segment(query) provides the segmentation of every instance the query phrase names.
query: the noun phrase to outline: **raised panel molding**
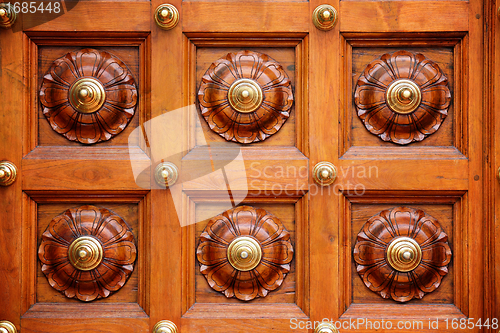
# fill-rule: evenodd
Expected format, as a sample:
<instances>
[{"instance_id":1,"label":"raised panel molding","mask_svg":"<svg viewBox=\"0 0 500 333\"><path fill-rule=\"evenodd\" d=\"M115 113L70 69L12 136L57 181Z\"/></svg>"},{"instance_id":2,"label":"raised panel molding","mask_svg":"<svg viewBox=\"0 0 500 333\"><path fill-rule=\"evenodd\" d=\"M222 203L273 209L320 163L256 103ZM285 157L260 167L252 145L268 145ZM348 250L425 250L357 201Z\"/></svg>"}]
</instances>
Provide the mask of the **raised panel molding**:
<instances>
[{"instance_id":1,"label":"raised panel molding","mask_svg":"<svg viewBox=\"0 0 500 333\"><path fill-rule=\"evenodd\" d=\"M266 54L250 51L242 51L237 53L230 53L213 63L202 78L198 94L198 102L201 113L209 125L210 129L227 140L246 144L265 140L272 135L278 132L285 122L289 118L294 99L290 80L281 65Z\"/></svg>"},{"instance_id":2,"label":"raised panel molding","mask_svg":"<svg viewBox=\"0 0 500 333\"><path fill-rule=\"evenodd\" d=\"M201 265L200 270L214 290L221 292L228 298L233 297L246 301L250 301L257 297L264 297L270 292L280 287L290 269L290 263L293 258L294 250L290 241L290 235L278 218L263 209L256 209L250 206L241 206L225 212L211 219L200 237L200 242L197 249L197 258Z\"/></svg>"},{"instance_id":3,"label":"raised panel molding","mask_svg":"<svg viewBox=\"0 0 500 333\"><path fill-rule=\"evenodd\" d=\"M69 209L52 220L43 234L38 253L39 259L42 265L42 270L51 286L69 298L76 298L82 301L90 301L100 298L104 298L119 290L126 282L133 271L137 253L135 238L129 227L121 217L106 209L88 205L84 205L77 208Z\"/></svg>"},{"instance_id":4,"label":"raised panel molding","mask_svg":"<svg viewBox=\"0 0 500 333\"><path fill-rule=\"evenodd\" d=\"M53 130L70 140L85 144L92 144L109 140L124 130L134 115L136 110L138 95L135 80L126 65L116 57L107 52L93 49L83 49L78 51L68 53L64 56L55 60L43 79L39 95L44 114Z\"/></svg>"},{"instance_id":5,"label":"raised panel molding","mask_svg":"<svg viewBox=\"0 0 500 333\"><path fill-rule=\"evenodd\" d=\"M442 229L438 221L421 210L407 207L396 207L382 211L369 219L358 234L353 253L357 271L366 286L384 298L402 302L406 302L414 299L421 299L424 295L437 289L441 283L442 279L448 272L448 265L453 255L448 244L448 236Z\"/></svg>"},{"instance_id":6,"label":"raised panel molding","mask_svg":"<svg viewBox=\"0 0 500 333\"><path fill-rule=\"evenodd\" d=\"M384 141L389 141L397 144L404 145L417 141L421 141L438 130L448 113L448 109L452 100L447 78L436 63L419 53L415 54L407 51L398 51L391 54L384 54L378 59L367 65L357 82L354 93L354 101L358 116L368 131L378 136Z\"/></svg>"}]
</instances>

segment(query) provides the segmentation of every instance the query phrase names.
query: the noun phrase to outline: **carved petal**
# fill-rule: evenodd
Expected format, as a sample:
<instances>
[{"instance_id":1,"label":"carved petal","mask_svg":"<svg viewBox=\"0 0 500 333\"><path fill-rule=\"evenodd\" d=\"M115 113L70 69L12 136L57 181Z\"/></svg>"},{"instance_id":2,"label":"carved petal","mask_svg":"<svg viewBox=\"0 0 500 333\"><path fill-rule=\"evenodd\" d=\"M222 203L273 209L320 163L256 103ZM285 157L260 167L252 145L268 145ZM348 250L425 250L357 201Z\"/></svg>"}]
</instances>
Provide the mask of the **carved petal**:
<instances>
[{"instance_id":1,"label":"carved petal","mask_svg":"<svg viewBox=\"0 0 500 333\"><path fill-rule=\"evenodd\" d=\"M54 130L58 133L63 135L69 140L87 144L91 144L108 140L124 130L134 115L138 97L135 81L125 64L117 58L106 52L93 49L84 49L77 52L71 52L60 58L55 60L44 77L39 95L43 113ZM83 78L91 78L97 80L103 87L105 98L104 104L97 110L92 113L85 113L70 104L69 100L72 84Z\"/></svg>"},{"instance_id":2,"label":"carved petal","mask_svg":"<svg viewBox=\"0 0 500 333\"><path fill-rule=\"evenodd\" d=\"M354 94L354 101L358 115L368 131L384 140L403 145L422 140L427 136L437 131L446 117L451 101L451 95L446 77L441 71L438 65L421 54L415 54L405 51L399 51L392 54L385 54L379 59L367 65L357 82ZM421 101L414 111L406 114L396 112L390 108L385 95L391 84L401 79L406 79L417 85L421 95Z\"/></svg>"},{"instance_id":3,"label":"carved petal","mask_svg":"<svg viewBox=\"0 0 500 333\"><path fill-rule=\"evenodd\" d=\"M373 291L378 293L384 298L390 298L399 302L405 302L415 298L421 299L426 293L434 291L440 284L443 276L447 274L447 266L450 262L452 253L447 241L447 235L442 230L437 220L423 211L407 207L396 207L382 212L372 217L367 221L358 235L353 252L353 257L356 264L357 271L367 287ZM400 270L388 261L388 248L391 243L402 237L410 238L418 247L421 252L421 259L414 268L409 271Z\"/></svg>"},{"instance_id":4,"label":"carved petal","mask_svg":"<svg viewBox=\"0 0 500 333\"><path fill-rule=\"evenodd\" d=\"M230 53L213 63L202 78L200 88L198 92L198 104L201 112L211 129L227 140L243 143L249 143L262 141L279 131L290 114L293 103L293 94L290 82L286 73L280 65L266 55L250 51L244 51L236 53ZM241 112L232 107L228 98L228 92L232 84L239 79L250 79L258 85L263 95L263 101L257 109L248 113Z\"/></svg>"},{"instance_id":5,"label":"carved petal","mask_svg":"<svg viewBox=\"0 0 500 333\"><path fill-rule=\"evenodd\" d=\"M259 290L260 287L255 275L251 272L239 272L234 282L234 296L241 300L248 301L253 299L258 296Z\"/></svg>"},{"instance_id":6,"label":"carved petal","mask_svg":"<svg viewBox=\"0 0 500 333\"><path fill-rule=\"evenodd\" d=\"M277 241L270 244L262 247L262 253L263 251L262 259L268 262L279 265L290 263L293 258L293 248L291 244L288 239L287 240Z\"/></svg>"},{"instance_id":7,"label":"carved petal","mask_svg":"<svg viewBox=\"0 0 500 333\"><path fill-rule=\"evenodd\" d=\"M265 297L269 291L279 288L290 269L289 264L292 260L294 251L290 240L290 236L278 218L262 209L258 209L248 206L240 206L215 217L209 221L204 231L200 236L200 242L197 249L197 257L200 264L200 270L214 290L222 292L226 297L234 297L246 301L252 300L256 297ZM228 259L228 249L232 242L238 242L240 237L250 238L253 242L257 243L261 254L260 260L256 263L254 267L247 270L235 268L234 263L230 263Z\"/></svg>"},{"instance_id":8,"label":"carved petal","mask_svg":"<svg viewBox=\"0 0 500 333\"><path fill-rule=\"evenodd\" d=\"M97 298L107 297L122 287L132 272L137 254L134 236L123 219L108 210L86 205L73 209L69 209L52 220L43 235L38 254L42 265L42 271L46 276L51 286L57 290L63 292L66 297L78 299L84 301L91 301ZM71 243L83 236L91 236L95 238L102 248L103 257L101 262L94 268L86 271L77 268L69 261L68 252Z\"/></svg>"}]
</instances>

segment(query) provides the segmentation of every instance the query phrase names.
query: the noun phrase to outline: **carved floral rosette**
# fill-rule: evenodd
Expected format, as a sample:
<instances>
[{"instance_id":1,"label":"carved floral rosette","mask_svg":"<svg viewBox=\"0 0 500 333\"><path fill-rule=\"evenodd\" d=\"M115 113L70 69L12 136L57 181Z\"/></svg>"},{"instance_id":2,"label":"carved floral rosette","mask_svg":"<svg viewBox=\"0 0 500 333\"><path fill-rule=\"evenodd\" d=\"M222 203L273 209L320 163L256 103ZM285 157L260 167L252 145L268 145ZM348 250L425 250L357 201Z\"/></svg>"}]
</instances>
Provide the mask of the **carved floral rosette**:
<instances>
[{"instance_id":1,"label":"carved floral rosette","mask_svg":"<svg viewBox=\"0 0 500 333\"><path fill-rule=\"evenodd\" d=\"M447 241L448 237L436 219L421 210L405 207L397 207L383 211L369 219L358 234L353 253L357 271L367 287L384 298L390 298L399 302L407 302L414 298L419 299L438 288L443 278L448 272L448 265L451 259L452 253Z\"/></svg>"},{"instance_id":2,"label":"carved floral rosette","mask_svg":"<svg viewBox=\"0 0 500 333\"><path fill-rule=\"evenodd\" d=\"M415 54L405 51L398 51L392 54L383 54L381 58L370 63L358 79L354 94L354 101L358 115L368 131L384 140L403 145L422 140L427 136L437 131L446 117L451 101L451 95L448 85L448 80L436 63L419 53Z\"/></svg>"},{"instance_id":3,"label":"carved floral rosette","mask_svg":"<svg viewBox=\"0 0 500 333\"><path fill-rule=\"evenodd\" d=\"M51 286L69 298L76 298L82 301L91 301L95 299L104 298L117 291L124 285L133 271L137 252L134 236L127 224L121 217L106 209L93 206L86 205L77 208L69 209L52 220L43 234L38 253L42 266L42 270Z\"/></svg>"},{"instance_id":4,"label":"carved floral rosette","mask_svg":"<svg viewBox=\"0 0 500 333\"><path fill-rule=\"evenodd\" d=\"M240 206L215 217L210 220L200 237L200 241L197 251L197 257L200 264L200 270L214 290L221 292L228 298L235 297L241 300L249 301L257 297L265 297L269 292L277 289L283 282L289 271L294 252L290 239L290 235L278 218L263 209L258 209L248 206Z\"/></svg>"},{"instance_id":5,"label":"carved floral rosette","mask_svg":"<svg viewBox=\"0 0 500 333\"><path fill-rule=\"evenodd\" d=\"M124 130L134 115L137 103L137 90L135 80L126 65L119 59L107 52L93 49L83 49L76 52L71 52L53 62L43 79L39 95L44 114L54 131L65 136L68 140L75 141L85 144L90 144L109 140Z\"/></svg>"},{"instance_id":6,"label":"carved floral rosette","mask_svg":"<svg viewBox=\"0 0 500 333\"><path fill-rule=\"evenodd\" d=\"M249 51L243 51L236 53L229 53L224 57L216 61L211 65L202 78L198 94L199 107L211 130L228 140L241 143L249 143L262 141L279 131L285 122L289 118L293 102L293 94L290 80L280 64L265 54ZM244 95L239 97L244 108L240 109L232 96L237 94L239 82L250 89L251 95ZM238 91L245 93L242 89Z\"/></svg>"}]
</instances>

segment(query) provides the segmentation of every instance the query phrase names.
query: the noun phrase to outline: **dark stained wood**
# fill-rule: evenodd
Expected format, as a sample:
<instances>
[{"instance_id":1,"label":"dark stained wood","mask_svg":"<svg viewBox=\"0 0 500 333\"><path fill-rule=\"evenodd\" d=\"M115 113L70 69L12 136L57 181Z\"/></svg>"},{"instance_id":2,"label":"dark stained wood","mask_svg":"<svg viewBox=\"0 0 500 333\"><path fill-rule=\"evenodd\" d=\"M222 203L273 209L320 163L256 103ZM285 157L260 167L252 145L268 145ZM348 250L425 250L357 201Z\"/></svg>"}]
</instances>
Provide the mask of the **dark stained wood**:
<instances>
[{"instance_id":1,"label":"dark stained wood","mask_svg":"<svg viewBox=\"0 0 500 333\"><path fill-rule=\"evenodd\" d=\"M267 55L249 51L230 53L213 63L202 78L198 95L198 104L202 114L211 129L229 141L248 143L263 141L280 130L289 116L293 101L293 96L291 84L282 66ZM240 113L231 106L228 94L231 84L240 79L249 79L256 83L259 87L263 96L263 100L257 109L249 113Z\"/></svg>"},{"instance_id":2,"label":"dark stained wood","mask_svg":"<svg viewBox=\"0 0 500 333\"><path fill-rule=\"evenodd\" d=\"M212 288L223 293L228 298L235 297L241 300L250 301L257 297L266 297L269 293L280 287L290 270L290 263L293 258L293 249L290 239L290 235L278 218L263 209L256 209L250 206L239 206L211 219L200 236L200 242L197 249L197 257L201 266L200 270ZM232 241L242 236L250 237L259 243L262 253L262 257L257 266L248 272L239 271L230 264L227 255L228 248Z\"/></svg>"},{"instance_id":3,"label":"dark stained wood","mask_svg":"<svg viewBox=\"0 0 500 333\"><path fill-rule=\"evenodd\" d=\"M137 253L134 235L127 224L121 217L106 209L94 206L86 205L75 208L69 209L62 214L54 217L43 234L38 253L42 266L42 271L46 276L51 286L64 294L67 298L76 298L82 301L92 301L99 298L105 298L122 288L133 271ZM83 271L72 265L69 258L69 248L73 242L83 236L90 236L98 241L103 251L102 260L99 265L91 270Z\"/></svg>"},{"instance_id":4,"label":"dark stained wood","mask_svg":"<svg viewBox=\"0 0 500 333\"><path fill-rule=\"evenodd\" d=\"M407 207L396 207L391 209L383 211L369 219L358 234L356 243L353 252L353 258L356 263L357 271L367 287L379 294L384 298L390 298L400 302L408 302L414 298L419 299L423 298L426 293L432 292L439 287L443 278L449 272L447 267L453 255L448 244L448 235L442 231L441 227L436 219L421 210ZM408 272L400 272L391 266L387 259L389 244L400 237L406 237L414 240L419 246L422 252L422 258L417 267Z\"/></svg>"},{"instance_id":5,"label":"dark stained wood","mask_svg":"<svg viewBox=\"0 0 500 333\"><path fill-rule=\"evenodd\" d=\"M379 59L368 64L363 73L359 78L356 85L354 95L354 101L356 105L358 116L363 122L368 131L384 140L400 144L406 144L417 141L421 141L438 130L446 117L451 100L451 95L448 85L448 80L436 63L419 53L415 54L405 51L398 51L392 54L384 54ZM392 83L402 79L409 80L418 86L421 100L413 112L405 114L399 114L392 110L387 100L387 92Z\"/></svg>"}]
</instances>

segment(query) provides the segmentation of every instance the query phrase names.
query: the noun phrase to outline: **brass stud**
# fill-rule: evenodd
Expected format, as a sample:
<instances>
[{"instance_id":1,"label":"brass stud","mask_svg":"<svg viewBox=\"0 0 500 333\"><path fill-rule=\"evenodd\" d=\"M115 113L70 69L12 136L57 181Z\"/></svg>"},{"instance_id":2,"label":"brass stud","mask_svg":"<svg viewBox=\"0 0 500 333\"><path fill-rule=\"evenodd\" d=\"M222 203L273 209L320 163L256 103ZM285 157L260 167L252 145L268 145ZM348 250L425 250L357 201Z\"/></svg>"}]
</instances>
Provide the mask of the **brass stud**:
<instances>
[{"instance_id":1,"label":"brass stud","mask_svg":"<svg viewBox=\"0 0 500 333\"><path fill-rule=\"evenodd\" d=\"M104 87L99 81L93 78L81 78L74 82L69 90L68 94L68 98L73 108L79 112L87 114L93 113L99 110L103 105L106 99Z\"/></svg>"},{"instance_id":2,"label":"brass stud","mask_svg":"<svg viewBox=\"0 0 500 333\"><path fill-rule=\"evenodd\" d=\"M170 162L164 162L157 165L154 172L155 180L157 184L163 187L168 187L174 185L178 179L179 175L178 169L176 165Z\"/></svg>"},{"instance_id":3,"label":"brass stud","mask_svg":"<svg viewBox=\"0 0 500 333\"><path fill-rule=\"evenodd\" d=\"M253 80L249 79L238 79L231 85L228 91L228 101L232 108L238 112L243 113L250 113L254 111L260 107L262 103L263 99L263 93L261 88L259 84Z\"/></svg>"},{"instance_id":4,"label":"brass stud","mask_svg":"<svg viewBox=\"0 0 500 333\"><path fill-rule=\"evenodd\" d=\"M11 3L0 3L0 27L5 28L10 28L15 22L17 18L17 14L14 9L10 4Z\"/></svg>"},{"instance_id":5,"label":"brass stud","mask_svg":"<svg viewBox=\"0 0 500 333\"><path fill-rule=\"evenodd\" d=\"M176 7L170 4L163 4L158 6L155 12L154 16L156 24L161 28L165 30L170 30L174 28L178 24L179 20L179 13Z\"/></svg>"},{"instance_id":6,"label":"brass stud","mask_svg":"<svg viewBox=\"0 0 500 333\"><path fill-rule=\"evenodd\" d=\"M162 320L155 325L152 331L154 333L178 333L178 331L177 327L173 322L166 320Z\"/></svg>"},{"instance_id":7,"label":"brass stud","mask_svg":"<svg viewBox=\"0 0 500 333\"><path fill-rule=\"evenodd\" d=\"M336 180L337 174L337 170L333 164L329 162L320 162L315 165L315 166L313 170L313 178L316 182L317 183L322 186L326 186L330 185Z\"/></svg>"},{"instance_id":8,"label":"brass stud","mask_svg":"<svg viewBox=\"0 0 500 333\"><path fill-rule=\"evenodd\" d=\"M262 250L260 244L254 239L250 237L246 236L241 236L234 239L229 245L227 251L227 257L230 264L236 269L240 271L249 271L253 269L260 263L262 256Z\"/></svg>"},{"instance_id":9,"label":"brass stud","mask_svg":"<svg viewBox=\"0 0 500 333\"><path fill-rule=\"evenodd\" d=\"M100 242L96 238L89 236L81 236L74 240L70 245L68 249L68 255L70 263L77 269L81 271L88 271L93 269L100 265L102 261L103 257L103 248Z\"/></svg>"},{"instance_id":10,"label":"brass stud","mask_svg":"<svg viewBox=\"0 0 500 333\"><path fill-rule=\"evenodd\" d=\"M0 164L0 185L3 186L8 186L12 184L16 179L17 175L17 168L12 162L6 161L1 161Z\"/></svg>"},{"instance_id":11,"label":"brass stud","mask_svg":"<svg viewBox=\"0 0 500 333\"><path fill-rule=\"evenodd\" d=\"M17 330L14 324L8 321L0 321L0 332L3 333L17 333Z\"/></svg>"},{"instance_id":12,"label":"brass stud","mask_svg":"<svg viewBox=\"0 0 500 333\"><path fill-rule=\"evenodd\" d=\"M330 30L335 26L338 16L336 9L330 5L324 4L317 7L316 8L313 13L313 22L317 29L325 31Z\"/></svg>"},{"instance_id":13,"label":"brass stud","mask_svg":"<svg viewBox=\"0 0 500 333\"><path fill-rule=\"evenodd\" d=\"M332 323L328 322L322 322L315 328L314 333L338 333L338 331L334 325Z\"/></svg>"},{"instance_id":14,"label":"brass stud","mask_svg":"<svg viewBox=\"0 0 500 333\"><path fill-rule=\"evenodd\" d=\"M395 112L399 114L409 114L415 111L419 106L421 102L421 92L419 86L414 82L410 80L406 79L401 79L395 81L391 83L387 90L386 95L386 101L388 106Z\"/></svg>"},{"instance_id":15,"label":"brass stud","mask_svg":"<svg viewBox=\"0 0 500 333\"><path fill-rule=\"evenodd\" d=\"M398 237L393 240L386 249L386 253L387 261L392 268L400 272L408 272L413 270L420 264L422 257L422 253L421 249L419 245L414 239L407 237Z\"/></svg>"}]
</instances>

